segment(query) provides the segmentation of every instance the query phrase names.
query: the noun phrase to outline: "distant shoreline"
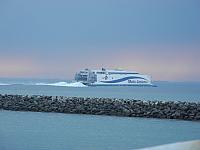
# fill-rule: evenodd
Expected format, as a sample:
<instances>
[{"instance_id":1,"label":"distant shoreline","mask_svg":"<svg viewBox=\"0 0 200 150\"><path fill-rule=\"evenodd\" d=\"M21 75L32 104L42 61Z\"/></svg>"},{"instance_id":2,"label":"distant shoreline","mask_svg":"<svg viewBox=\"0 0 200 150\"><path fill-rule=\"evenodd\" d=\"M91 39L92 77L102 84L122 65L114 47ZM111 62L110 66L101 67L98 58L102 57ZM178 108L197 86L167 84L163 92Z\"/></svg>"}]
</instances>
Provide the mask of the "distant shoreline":
<instances>
[{"instance_id":1,"label":"distant shoreline","mask_svg":"<svg viewBox=\"0 0 200 150\"><path fill-rule=\"evenodd\" d=\"M53 96L44 96L36 95L38 96L18 95L0 95L0 109L6 110L19 111L45 112L69 113L78 114L104 115L114 116L135 117L151 118L168 119L190 120L193 121L200 121L200 102L191 102L169 101L153 101L131 100L124 99L106 98L93 98L75 97Z\"/></svg>"}]
</instances>

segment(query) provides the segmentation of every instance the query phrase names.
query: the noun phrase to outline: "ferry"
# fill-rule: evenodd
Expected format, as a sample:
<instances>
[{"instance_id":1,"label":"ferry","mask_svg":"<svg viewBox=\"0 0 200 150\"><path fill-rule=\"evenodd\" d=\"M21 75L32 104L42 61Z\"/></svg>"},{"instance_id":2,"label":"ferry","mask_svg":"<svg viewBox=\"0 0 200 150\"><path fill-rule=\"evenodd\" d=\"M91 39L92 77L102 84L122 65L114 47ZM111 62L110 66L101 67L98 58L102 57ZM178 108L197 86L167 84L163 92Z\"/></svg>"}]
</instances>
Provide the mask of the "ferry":
<instances>
[{"instance_id":1,"label":"ferry","mask_svg":"<svg viewBox=\"0 0 200 150\"><path fill-rule=\"evenodd\" d=\"M112 70L103 68L102 69L96 70L86 69L82 70L75 74L75 80L84 84L84 85L91 86L153 86L152 81L151 83L151 78L150 76L141 74L137 72L117 69Z\"/></svg>"}]
</instances>

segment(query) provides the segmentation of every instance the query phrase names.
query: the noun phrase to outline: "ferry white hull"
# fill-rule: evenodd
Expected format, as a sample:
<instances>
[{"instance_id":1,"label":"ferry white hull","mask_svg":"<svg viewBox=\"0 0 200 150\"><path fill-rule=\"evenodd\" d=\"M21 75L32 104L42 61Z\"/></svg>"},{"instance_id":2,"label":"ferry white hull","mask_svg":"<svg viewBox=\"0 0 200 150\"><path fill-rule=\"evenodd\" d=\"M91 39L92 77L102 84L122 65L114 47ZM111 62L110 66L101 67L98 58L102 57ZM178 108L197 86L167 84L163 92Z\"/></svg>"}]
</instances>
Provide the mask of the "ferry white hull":
<instances>
[{"instance_id":1,"label":"ferry white hull","mask_svg":"<svg viewBox=\"0 0 200 150\"><path fill-rule=\"evenodd\" d=\"M143 75L136 72L133 72L121 70L104 70L106 69L98 70L91 70L85 69L87 70L81 71L77 74L76 75L75 80L81 82L86 85L93 86L153 86L152 82L151 84L151 80L150 76L146 75Z\"/></svg>"},{"instance_id":2,"label":"ferry white hull","mask_svg":"<svg viewBox=\"0 0 200 150\"><path fill-rule=\"evenodd\" d=\"M126 77L118 77L120 78L104 81L106 80L102 80L98 82L91 83L88 85L97 86L148 86L152 85L150 79L149 81L148 77L142 77L132 76L128 76Z\"/></svg>"},{"instance_id":3,"label":"ferry white hull","mask_svg":"<svg viewBox=\"0 0 200 150\"><path fill-rule=\"evenodd\" d=\"M114 84L110 83L111 84L105 83L92 83L90 84L86 84L84 85L93 86L155 86L152 84L145 84L137 83L133 84L127 83L128 84L122 83L112 83Z\"/></svg>"}]
</instances>

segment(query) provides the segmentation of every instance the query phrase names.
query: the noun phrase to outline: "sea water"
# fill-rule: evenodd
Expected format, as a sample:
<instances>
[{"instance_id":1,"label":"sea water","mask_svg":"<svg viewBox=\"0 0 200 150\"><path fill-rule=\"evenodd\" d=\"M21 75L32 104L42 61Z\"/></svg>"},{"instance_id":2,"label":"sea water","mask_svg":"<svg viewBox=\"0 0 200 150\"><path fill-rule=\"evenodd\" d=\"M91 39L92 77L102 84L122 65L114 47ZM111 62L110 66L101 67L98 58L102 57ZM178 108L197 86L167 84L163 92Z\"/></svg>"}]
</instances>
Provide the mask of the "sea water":
<instances>
[{"instance_id":1,"label":"sea water","mask_svg":"<svg viewBox=\"0 0 200 150\"><path fill-rule=\"evenodd\" d=\"M59 80L54 80L22 79L10 79L0 78L0 94L11 94L34 95L48 95L67 96L90 97L98 97L121 98L131 99L152 100L160 100L191 101L200 101L200 82L160 82L158 81L153 83L158 87L141 86L143 87L123 86L110 86L92 87L88 87L80 83L73 83L69 81Z\"/></svg>"},{"instance_id":2,"label":"sea water","mask_svg":"<svg viewBox=\"0 0 200 150\"><path fill-rule=\"evenodd\" d=\"M88 115L79 115L52 113L22 112L6 111L0 109L0 150L66 150L66 149L73 150L128 150L163 144L181 141L200 139L200 123L191 121L167 120L140 118L117 117ZM56 80L41 80L19 79L0 79L0 94L45 95L75 96L92 97L109 97L135 99L148 100L161 100L192 101L200 102L200 83L182 82L154 82L158 87L89 87L83 86L79 83L71 83L70 81Z\"/></svg>"},{"instance_id":3,"label":"sea water","mask_svg":"<svg viewBox=\"0 0 200 150\"><path fill-rule=\"evenodd\" d=\"M171 120L148 119L140 118L116 117L105 116L85 115L68 114L50 113L24 112L0 111L0 149L3 150L129 150L174 142L191 140L200 139L200 123L198 122Z\"/></svg>"}]
</instances>

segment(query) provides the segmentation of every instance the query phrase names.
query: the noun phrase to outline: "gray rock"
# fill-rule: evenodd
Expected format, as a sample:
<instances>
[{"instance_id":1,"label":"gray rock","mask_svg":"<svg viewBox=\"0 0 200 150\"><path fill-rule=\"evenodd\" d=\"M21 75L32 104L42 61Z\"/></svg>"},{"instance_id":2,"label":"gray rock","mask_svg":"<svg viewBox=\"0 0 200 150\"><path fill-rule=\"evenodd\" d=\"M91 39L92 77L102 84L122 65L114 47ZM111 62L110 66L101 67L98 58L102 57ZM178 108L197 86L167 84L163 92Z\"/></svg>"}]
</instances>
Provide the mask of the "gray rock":
<instances>
[{"instance_id":1,"label":"gray rock","mask_svg":"<svg viewBox=\"0 0 200 150\"><path fill-rule=\"evenodd\" d=\"M194 103L174 101L167 101L169 102L161 101L149 101L133 100L129 100L105 98L92 98L74 97L52 96L42 96L36 95L32 96L24 95L26 96L20 95L0 95L0 109L19 111L34 111L53 112L70 113L89 114L104 115L127 116L133 117L162 118L174 119L191 120L200 120L200 103Z\"/></svg>"}]
</instances>

